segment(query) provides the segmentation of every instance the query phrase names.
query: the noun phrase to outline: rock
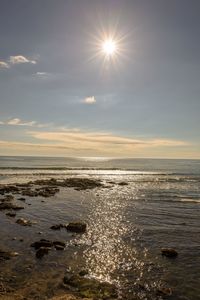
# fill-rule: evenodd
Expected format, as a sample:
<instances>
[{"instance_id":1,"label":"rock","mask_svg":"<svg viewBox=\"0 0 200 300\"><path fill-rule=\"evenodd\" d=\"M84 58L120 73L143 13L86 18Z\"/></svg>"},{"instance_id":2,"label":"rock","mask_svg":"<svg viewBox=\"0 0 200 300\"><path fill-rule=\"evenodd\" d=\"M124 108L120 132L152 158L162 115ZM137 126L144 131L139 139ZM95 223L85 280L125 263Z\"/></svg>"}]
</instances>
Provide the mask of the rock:
<instances>
[{"instance_id":1,"label":"rock","mask_svg":"<svg viewBox=\"0 0 200 300\"><path fill-rule=\"evenodd\" d=\"M168 257L169 258L173 258L177 257L178 253L175 249L171 248L162 248L161 251L162 255Z\"/></svg>"},{"instance_id":2,"label":"rock","mask_svg":"<svg viewBox=\"0 0 200 300\"><path fill-rule=\"evenodd\" d=\"M66 225L64 224L55 224L57 225L52 225L50 228L50 229L55 230L60 230L62 228L66 228Z\"/></svg>"},{"instance_id":3,"label":"rock","mask_svg":"<svg viewBox=\"0 0 200 300\"><path fill-rule=\"evenodd\" d=\"M55 244L57 245L54 246L56 250L64 250L65 247L64 247L60 245Z\"/></svg>"},{"instance_id":4,"label":"rock","mask_svg":"<svg viewBox=\"0 0 200 300\"><path fill-rule=\"evenodd\" d=\"M67 273L64 278L63 281L66 285L76 289L81 297L99 299L116 299L117 297L117 291L115 286L106 282L100 282L95 279L87 278L79 276L81 275Z\"/></svg>"},{"instance_id":5,"label":"rock","mask_svg":"<svg viewBox=\"0 0 200 300\"><path fill-rule=\"evenodd\" d=\"M64 248L65 248L66 244L64 242L60 241L53 241L53 245L56 246L60 246Z\"/></svg>"},{"instance_id":6,"label":"rock","mask_svg":"<svg viewBox=\"0 0 200 300\"><path fill-rule=\"evenodd\" d=\"M60 182L61 186L72 187L77 188L79 190L93 189L97 187L102 187L102 182L101 184L100 180L97 180L85 178L66 178L61 184Z\"/></svg>"},{"instance_id":7,"label":"rock","mask_svg":"<svg viewBox=\"0 0 200 300\"><path fill-rule=\"evenodd\" d=\"M8 202L3 202L5 203L0 203L0 210L11 210L9 209L15 210L19 210L24 209L24 207L15 205L15 204Z\"/></svg>"},{"instance_id":8,"label":"rock","mask_svg":"<svg viewBox=\"0 0 200 300\"><path fill-rule=\"evenodd\" d=\"M49 248L47 247L40 247L36 252L36 256L37 258L41 258L45 255L48 254L49 250Z\"/></svg>"},{"instance_id":9,"label":"rock","mask_svg":"<svg viewBox=\"0 0 200 300\"><path fill-rule=\"evenodd\" d=\"M9 212L5 214L10 217L15 217L16 215L16 213L14 212Z\"/></svg>"},{"instance_id":10,"label":"rock","mask_svg":"<svg viewBox=\"0 0 200 300\"><path fill-rule=\"evenodd\" d=\"M125 186L129 184L126 182L119 182L118 185L123 186Z\"/></svg>"},{"instance_id":11,"label":"rock","mask_svg":"<svg viewBox=\"0 0 200 300\"><path fill-rule=\"evenodd\" d=\"M4 199L2 200L5 201L9 202L13 200L14 200L14 196L12 195L6 195Z\"/></svg>"},{"instance_id":12,"label":"rock","mask_svg":"<svg viewBox=\"0 0 200 300\"><path fill-rule=\"evenodd\" d=\"M8 251L4 251L0 250L0 261L3 260L9 260L11 258L20 255L16 252Z\"/></svg>"},{"instance_id":13,"label":"rock","mask_svg":"<svg viewBox=\"0 0 200 300\"><path fill-rule=\"evenodd\" d=\"M17 219L16 223L23 226L32 226L32 225L31 221L27 220L23 218L18 218L20 219Z\"/></svg>"},{"instance_id":14,"label":"rock","mask_svg":"<svg viewBox=\"0 0 200 300\"><path fill-rule=\"evenodd\" d=\"M38 196L38 193L35 191L28 189L27 189L23 191L22 194L23 196L36 197Z\"/></svg>"},{"instance_id":15,"label":"rock","mask_svg":"<svg viewBox=\"0 0 200 300\"><path fill-rule=\"evenodd\" d=\"M158 295L163 296L171 296L172 294L172 289L170 288L164 287L160 287L159 289L158 287L157 293Z\"/></svg>"},{"instance_id":16,"label":"rock","mask_svg":"<svg viewBox=\"0 0 200 300\"><path fill-rule=\"evenodd\" d=\"M82 270L79 272L79 276L84 276L88 275L88 271L86 270Z\"/></svg>"},{"instance_id":17,"label":"rock","mask_svg":"<svg viewBox=\"0 0 200 300\"><path fill-rule=\"evenodd\" d=\"M43 247L47 248L51 248L53 246L53 242L45 239L41 239L40 241L37 241L31 244L31 247L33 247L37 250L42 247L45 248Z\"/></svg>"},{"instance_id":18,"label":"rock","mask_svg":"<svg viewBox=\"0 0 200 300\"><path fill-rule=\"evenodd\" d=\"M80 233L84 233L86 230L86 224L82 222L70 222L66 227L67 230L73 232Z\"/></svg>"},{"instance_id":19,"label":"rock","mask_svg":"<svg viewBox=\"0 0 200 300\"><path fill-rule=\"evenodd\" d=\"M25 203L26 199L22 197L18 198L19 201L24 201Z\"/></svg>"}]
</instances>

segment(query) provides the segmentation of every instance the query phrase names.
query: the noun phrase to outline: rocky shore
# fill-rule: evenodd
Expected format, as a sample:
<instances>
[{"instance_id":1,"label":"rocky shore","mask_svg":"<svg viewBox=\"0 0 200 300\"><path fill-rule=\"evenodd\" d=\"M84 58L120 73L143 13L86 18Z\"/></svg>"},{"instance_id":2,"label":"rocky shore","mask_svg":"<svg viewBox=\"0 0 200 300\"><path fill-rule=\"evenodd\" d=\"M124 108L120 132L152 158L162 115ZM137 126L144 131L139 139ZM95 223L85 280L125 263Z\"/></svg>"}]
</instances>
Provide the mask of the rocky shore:
<instances>
[{"instance_id":1,"label":"rocky shore","mask_svg":"<svg viewBox=\"0 0 200 300\"><path fill-rule=\"evenodd\" d=\"M56 220L49 226L45 232L37 231L37 222L33 219L27 219L19 214L24 211L36 201L40 201L40 205L45 205L46 201L54 201L55 196L59 194L63 189L66 191L72 189L78 193L95 190L97 198L101 189L111 188L115 185L121 188L126 188L129 183L122 181L117 182L107 181L106 183L96 179L74 177L65 179L43 179L21 183L0 185L0 213L4 215L8 220L8 227L16 229L20 233L22 229L26 230L27 241L25 237L21 238L13 236L12 241L18 241L22 244L16 248L16 244L0 242L0 269L2 270L0 278L0 299L5 300L44 300L48 299L55 300L68 300L91 299L95 300L106 299L132 299L136 300L140 298L131 298L130 294L126 297L119 296L118 285L93 278L88 270L83 265L79 264L81 253L79 258L75 260L74 267L69 267L65 265L65 259L62 263L64 267L52 278L42 278L41 273L44 270L46 258L49 257L49 264L55 265L57 269L57 257L62 257L62 253L69 251L67 264L73 260L73 255L78 251L69 252L71 245L78 249L77 238L87 234L87 220L78 220L74 218L70 221L61 223ZM153 291L156 300L171 296L172 292L171 288L161 286ZM160 256L165 256L167 259L176 258L179 252L172 248L162 248L160 251ZM19 275L13 275L11 270L12 261L16 261L17 257L20 257L20 265L16 265L15 272ZM35 271L34 287L28 279L34 265ZM148 292L145 285L140 283L137 286L141 293ZM25 264L26 256L27 252L34 263ZM67 237L61 239L57 237L58 232L60 234ZM28 239L33 241L24 248L23 245L27 245ZM41 285L40 289L37 285L39 281ZM26 270L21 273L21 269ZM8 233L11 235L12 231Z\"/></svg>"}]
</instances>

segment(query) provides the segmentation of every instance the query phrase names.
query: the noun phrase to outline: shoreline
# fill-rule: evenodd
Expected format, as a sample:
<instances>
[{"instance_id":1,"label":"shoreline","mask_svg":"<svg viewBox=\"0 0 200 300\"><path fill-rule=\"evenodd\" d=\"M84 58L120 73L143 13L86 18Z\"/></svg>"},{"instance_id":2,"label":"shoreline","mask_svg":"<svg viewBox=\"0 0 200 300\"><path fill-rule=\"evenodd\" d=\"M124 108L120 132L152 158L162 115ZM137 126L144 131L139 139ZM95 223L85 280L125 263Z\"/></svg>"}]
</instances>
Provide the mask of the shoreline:
<instances>
[{"instance_id":1,"label":"shoreline","mask_svg":"<svg viewBox=\"0 0 200 300\"><path fill-rule=\"evenodd\" d=\"M175 265L179 261L179 257L171 260L174 254L165 249L166 259L162 258L161 247L169 245L164 241L155 249L156 255L140 243L143 233L139 228L130 227L129 223L123 213L124 201L127 201L125 208L130 205L129 198L138 183L129 181L124 177L116 179L83 177L75 177L42 179L21 183L0 184L0 209L2 229L0 247L0 266L2 274L0 278L0 299L29 299L75 300L80 298L95 299L134 299L140 299L141 292L149 299L170 299L174 297L182 299L173 284L167 279L163 267L158 266L163 264L169 267L170 262ZM78 221L79 231L76 227L73 231L66 230L69 223ZM44 242L37 248L36 244L42 240ZM120 276L119 283L116 279ZM147 185L146 180L143 185ZM184 224L180 223L181 228ZM131 288L131 292L127 291Z\"/></svg>"}]
</instances>

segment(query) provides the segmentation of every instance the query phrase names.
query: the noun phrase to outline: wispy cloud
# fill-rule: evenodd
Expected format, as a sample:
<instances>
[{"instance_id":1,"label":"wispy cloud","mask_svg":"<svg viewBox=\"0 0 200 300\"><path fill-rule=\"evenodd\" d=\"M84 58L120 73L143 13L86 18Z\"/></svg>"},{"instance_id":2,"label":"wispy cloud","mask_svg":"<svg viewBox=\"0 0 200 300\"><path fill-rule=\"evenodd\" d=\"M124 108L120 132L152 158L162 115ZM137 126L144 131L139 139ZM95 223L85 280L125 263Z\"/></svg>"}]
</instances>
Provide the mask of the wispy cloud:
<instances>
[{"instance_id":1,"label":"wispy cloud","mask_svg":"<svg viewBox=\"0 0 200 300\"><path fill-rule=\"evenodd\" d=\"M10 56L9 62L12 64L20 64L27 63L36 64L36 61L34 60L29 59L26 57L21 55L18 55L14 56Z\"/></svg>"},{"instance_id":2,"label":"wispy cloud","mask_svg":"<svg viewBox=\"0 0 200 300\"><path fill-rule=\"evenodd\" d=\"M187 142L178 140L162 139L137 139L129 137L118 136L111 133L93 132L78 131L70 130L65 131L52 131L54 132L46 131L30 131L26 133L32 137L35 142L41 141L41 143L48 143L48 147L53 146L54 150L58 147L58 153L66 147L71 148L70 152L65 152L64 155L73 155L77 153L80 155L84 155L117 156L127 156L131 157L135 156L140 157L144 156L148 157L152 157L154 152L156 152L156 154L164 152L170 152L169 149L173 149L177 151L177 147L181 149L189 145Z\"/></svg>"},{"instance_id":3,"label":"wispy cloud","mask_svg":"<svg viewBox=\"0 0 200 300\"><path fill-rule=\"evenodd\" d=\"M83 101L83 103L88 104L92 104L96 103L96 98L93 96L89 96L91 97L86 97Z\"/></svg>"},{"instance_id":4,"label":"wispy cloud","mask_svg":"<svg viewBox=\"0 0 200 300\"><path fill-rule=\"evenodd\" d=\"M12 65L21 64L29 63L31 64L35 64L37 63L36 60L33 60L22 55L17 55L13 56L10 56L9 59L0 61L0 69L7 69L11 67Z\"/></svg>"},{"instance_id":5,"label":"wispy cloud","mask_svg":"<svg viewBox=\"0 0 200 300\"><path fill-rule=\"evenodd\" d=\"M46 124L41 124L35 121L22 121L21 119L17 118L11 118L13 119L9 119L4 121L0 121L0 125L4 125L19 126L38 127L44 127L48 125Z\"/></svg>"},{"instance_id":6,"label":"wispy cloud","mask_svg":"<svg viewBox=\"0 0 200 300\"><path fill-rule=\"evenodd\" d=\"M9 64L8 63L4 61L0 61L0 69L5 69L9 68Z\"/></svg>"}]
</instances>

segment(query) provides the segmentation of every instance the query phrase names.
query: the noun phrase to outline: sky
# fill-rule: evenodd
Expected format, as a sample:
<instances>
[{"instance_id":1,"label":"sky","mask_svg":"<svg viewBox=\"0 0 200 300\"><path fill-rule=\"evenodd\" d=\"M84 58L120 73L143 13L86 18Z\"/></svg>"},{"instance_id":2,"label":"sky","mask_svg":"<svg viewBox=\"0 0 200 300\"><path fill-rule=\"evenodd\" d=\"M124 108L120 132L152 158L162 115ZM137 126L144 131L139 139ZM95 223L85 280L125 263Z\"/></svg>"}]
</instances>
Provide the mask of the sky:
<instances>
[{"instance_id":1,"label":"sky","mask_svg":"<svg viewBox=\"0 0 200 300\"><path fill-rule=\"evenodd\" d=\"M194 0L45 0L0 0L0 155L66 156L89 156L159 158L200 158L200 38L200 0ZM117 52L108 57L102 50L102 45L107 38L112 38L116 44Z\"/></svg>"}]
</instances>

